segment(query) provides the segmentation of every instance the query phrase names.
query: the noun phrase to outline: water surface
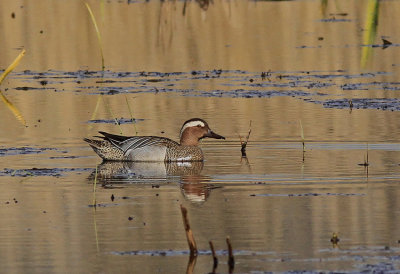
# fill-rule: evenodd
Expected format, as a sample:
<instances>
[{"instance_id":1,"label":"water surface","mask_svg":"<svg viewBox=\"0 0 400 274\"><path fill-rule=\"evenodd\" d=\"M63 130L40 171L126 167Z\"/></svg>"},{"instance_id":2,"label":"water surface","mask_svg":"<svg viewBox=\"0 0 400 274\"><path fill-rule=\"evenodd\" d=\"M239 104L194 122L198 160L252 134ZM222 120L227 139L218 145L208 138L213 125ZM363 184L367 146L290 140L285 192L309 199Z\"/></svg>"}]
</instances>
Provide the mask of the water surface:
<instances>
[{"instance_id":1,"label":"water surface","mask_svg":"<svg viewBox=\"0 0 400 274\"><path fill-rule=\"evenodd\" d=\"M316 1L271 2L265 1L215 1L206 8L193 1L108 2L101 5L96 1L89 1L99 21L102 36L106 70L102 72L97 38L85 6L80 1L60 2L41 0L34 3L8 0L1 4L2 21L0 27L5 42L0 44L0 67L5 68L23 47L28 51L16 71L9 75L1 87L3 95L18 108L27 122L24 127L5 104L0 108L0 175L1 263L5 272L78 272L181 273L187 270L189 255L180 212L181 203L187 207L191 224L200 252L194 267L194 273L205 273L213 270L208 241L213 240L220 263L216 272L228 272L225 237L230 236L234 251L236 273L260 272L319 271L359 272L364 271L399 271L400 206L397 201L400 175L398 69L397 29L390 19L400 7L397 1L380 1L378 30L373 45L364 45L362 38L368 2L349 1L338 6L330 2L326 6ZM228 139L224 140L203 140L202 145L206 160L203 164L167 165L163 163L152 164L104 163L81 138L97 135L98 130L127 135L155 135L177 139L182 123L193 116L205 119L213 130ZM240 141L249 131L251 120L251 131L246 158L241 158ZM373 50L364 68L361 61L362 50L367 46ZM381 35L394 43L387 48L379 47ZM340 240L337 246L331 243L332 233L337 233Z\"/></svg>"}]
</instances>

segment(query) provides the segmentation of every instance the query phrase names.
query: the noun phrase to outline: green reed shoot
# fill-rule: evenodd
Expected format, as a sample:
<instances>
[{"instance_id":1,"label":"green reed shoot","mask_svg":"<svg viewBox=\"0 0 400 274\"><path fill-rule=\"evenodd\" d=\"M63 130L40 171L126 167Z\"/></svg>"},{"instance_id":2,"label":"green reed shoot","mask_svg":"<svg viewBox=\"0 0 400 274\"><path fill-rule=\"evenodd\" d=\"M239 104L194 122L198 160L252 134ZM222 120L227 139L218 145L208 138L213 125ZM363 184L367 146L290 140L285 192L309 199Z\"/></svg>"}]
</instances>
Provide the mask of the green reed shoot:
<instances>
[{"instance_id":1,"label":"green reed shoot","mask_svg":"<svg viewBox=\"0 0 400 274\"><path fill-rule=\"evenodd\" d=\"M0 91L0 97L2 100L11 111L14 115L18 121L19 121L25 126L26 126L26 122L24 118L18 108L13 105L3 94L1 90ZM7 68L0 76L0 84L1 84L8 74L14 70L14 69L19 63L22 58L25 54L25 49L23 49L19 55L16 58Z\"/></svg>"},{"instance_id":2,"label":"green reed shoot","mask_svg":"<svg viewBox=\"0 0 400 274\"><path fill-rule=\"evenodd\" d=\"M365 68L366 65L368 60L369 59L373 49L370 45L374 43L375 38L377 29L378 22L379 8L379 1L377 0L370 0L368 1L367 10L367 17L364 28L365 29L363 37L363 44L361 58L361 68Z\"/></svg>"},{"instance_id":3,"label":"green reed shoot","mask_svg":"<svg viewBox=\"0 0 400 274\"><path fill-rule=\"evenodd\" d=\"M102 70L104 71L105 68L104 63L104 58L102 45L102 41L101 34L98 27L95 16L94 15L88 3L85 3L86 6L88 10L91 17L92 22L95 28L97 36L100 49L101 56L102 62Z\"/></svg>"},{"instance_id":4,"label":"green reed shoot","mask_svg":"<svg viewBox=\"0 0 400 274\"><path fill-rule=\"evenodd\" d=\"M127 96L125 94L125 98L127 105L130 115L131 121L133 125L135 130L135 134L138 135L138 132L136 126L135 119L133 117L133 113L131 109L130 104L129 104Z\"/></svg>"}]
</instances>

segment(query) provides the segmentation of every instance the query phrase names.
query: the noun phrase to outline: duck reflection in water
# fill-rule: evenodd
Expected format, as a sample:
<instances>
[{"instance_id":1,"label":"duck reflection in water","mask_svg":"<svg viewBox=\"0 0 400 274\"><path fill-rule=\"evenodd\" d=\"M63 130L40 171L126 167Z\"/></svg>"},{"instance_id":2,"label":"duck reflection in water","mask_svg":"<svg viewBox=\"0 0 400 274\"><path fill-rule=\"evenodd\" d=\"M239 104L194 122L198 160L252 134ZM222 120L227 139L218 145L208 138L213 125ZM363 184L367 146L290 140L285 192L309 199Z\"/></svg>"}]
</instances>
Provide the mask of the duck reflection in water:
<instances>
[{"instance_id":1,"label":"duck reflection in water","mask_svg":"<svg viewBox=\"0 0 400 274\"><path fill-rule=\"evenodd\" d=\"M108 188L116 187L122 184L159 184L180 183L181 192L186 199L194 203L202 203L206 201L210 195L211 190L216 187L206 183L211 178L200 174L203 168L203 162L132 162L110 161L104 161L97 167L97 176L103 187ZM91 180L95 177L95 171L90 177Z\"/></svg>"}]
</instances>

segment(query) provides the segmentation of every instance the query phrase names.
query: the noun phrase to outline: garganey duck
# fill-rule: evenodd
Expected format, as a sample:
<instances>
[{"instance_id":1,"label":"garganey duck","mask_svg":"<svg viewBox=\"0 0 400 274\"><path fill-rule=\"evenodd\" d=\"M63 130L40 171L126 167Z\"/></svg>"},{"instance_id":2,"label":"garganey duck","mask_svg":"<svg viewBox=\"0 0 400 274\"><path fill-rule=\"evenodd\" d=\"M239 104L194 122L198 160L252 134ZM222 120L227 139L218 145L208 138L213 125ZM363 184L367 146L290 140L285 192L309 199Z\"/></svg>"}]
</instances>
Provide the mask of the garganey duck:
<instances>
[{"instance_id":1,"label":"garganey duck","mask_svg":"<svg viewBox=\"0 0 400 274\"><path fill-rule=\"evenodd\" d=\"M203 151L198 147L199 141L203 138L225 139L226 138L213 132L209 127L206 121L198 118L193 118L184 123L180 131L180 144L168 138L152 136L124 136L116 135L100 131L103 136L97 136L103 140L85 138L85 140L102 159L116 161L130 161L157 162L161 161L168 162L179 162L204 161Z\"/></svg>"}]
</instances>

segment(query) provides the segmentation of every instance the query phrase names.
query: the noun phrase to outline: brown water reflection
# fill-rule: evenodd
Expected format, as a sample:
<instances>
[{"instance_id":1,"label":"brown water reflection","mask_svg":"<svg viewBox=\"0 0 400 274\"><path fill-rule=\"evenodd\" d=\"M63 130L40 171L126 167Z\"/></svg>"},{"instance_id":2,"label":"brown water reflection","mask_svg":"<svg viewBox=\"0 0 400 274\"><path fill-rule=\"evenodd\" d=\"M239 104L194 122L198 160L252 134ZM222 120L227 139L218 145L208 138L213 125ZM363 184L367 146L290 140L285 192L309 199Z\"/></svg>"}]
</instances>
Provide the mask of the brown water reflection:
<instances>
[{"instance_id":1,"label":"brown water reflection","mask_svg":"<svg viewBox=\"0 0 400 274\"><path fill-rule=\"evenodd\" d=\"M188 209L191 223L200 251L193 271L197 274L212 270L213 263L208 244L212 239L220 261L217 272L228 272L225 238L230 235L235 255L235 272L276 271L384 271L400 269L398 254L400 206L398 201L400 176L398 68L400 63L396 38L399 31L392 18L400 6L398 1L381 1L379 8L379 22L374 43L379 44L382 36L394 43L385 49L374 47L364 70L360 66L367 2L349 1L336 5L330 1L211 1L207 9L192 1L153 1L137 3L88 1L97 17L102 35L106 71L100 72L101 62L96 35L84 4L80 1L0 1L1 22L0 67L7 67L22 47L28 50L17 71L9 75L1 87L4 94L23 114L28 127L23 127L4 104L0 106L0 216L1 264L4 272L78 272L181 273L187 271L188 253L179 207L183 203ZM103 164L99 166L99 183L96 189L97 208L93 208L93 173L100 160L82 140L100 130L116 133L165 136L176 139L183 121L199 116L210 122L215 130L228 138L225 142L204 141L202 145L206 160L202 166L154 164L145 167L130 163ZM241 157L239 136L247 134L250 120L252 131L247 149L247 161ZM334 232L340 236L338 247L332 247L331 238ZM369 159L368 174L362 165L368 149ZM304 130L305 154L302 147L300 120ZM127 100L133 113L135 128L131 122ZM113 124L114 117L122 123L119 127Z\"/></svg>"}]
</instances>

